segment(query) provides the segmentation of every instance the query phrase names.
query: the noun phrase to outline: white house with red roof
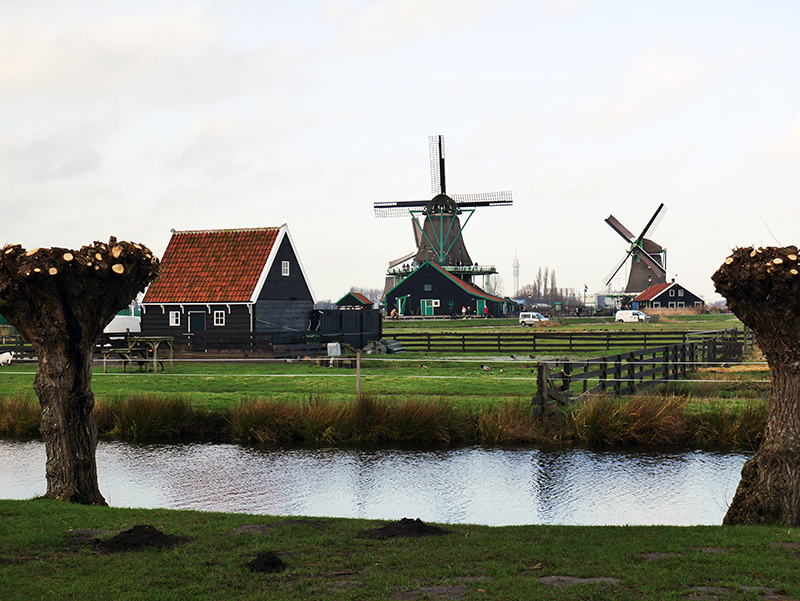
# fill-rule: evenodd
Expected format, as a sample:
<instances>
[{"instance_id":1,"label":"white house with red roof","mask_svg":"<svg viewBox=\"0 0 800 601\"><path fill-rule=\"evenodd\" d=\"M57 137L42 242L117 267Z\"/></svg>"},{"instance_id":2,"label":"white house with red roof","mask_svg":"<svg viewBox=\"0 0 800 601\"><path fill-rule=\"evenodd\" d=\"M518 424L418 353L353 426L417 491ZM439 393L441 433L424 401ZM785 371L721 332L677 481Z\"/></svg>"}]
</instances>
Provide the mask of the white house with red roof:
<instances>
[{"instance_id":1,"label":"white house with red roof","mask_svg":"<svg viewBox=\"0 0 800 601\"><path fill-rule=\"evenodd\" d=\"M652 286L634 298L632 302L634 308L639 310L659 308L677 309L686 308L702 308L705 302L700 298L672 280L671 282L658 284Z\"/></svg>"},{"instance_id":2,"label":"white house with red roof","mask_svg":"<svg viewBox=\"0 0 800 601\"><path fill-rule=\"evenodd\" d=\"M307 331L314 302L313 294L286 224L279 227L213 230L174 231L161 262L160 275L147 290L142 303L142 334L148 336L171 336L177 338L203 332L236 335L256 333L295 333Z\"/></svg>"}]
</instances>

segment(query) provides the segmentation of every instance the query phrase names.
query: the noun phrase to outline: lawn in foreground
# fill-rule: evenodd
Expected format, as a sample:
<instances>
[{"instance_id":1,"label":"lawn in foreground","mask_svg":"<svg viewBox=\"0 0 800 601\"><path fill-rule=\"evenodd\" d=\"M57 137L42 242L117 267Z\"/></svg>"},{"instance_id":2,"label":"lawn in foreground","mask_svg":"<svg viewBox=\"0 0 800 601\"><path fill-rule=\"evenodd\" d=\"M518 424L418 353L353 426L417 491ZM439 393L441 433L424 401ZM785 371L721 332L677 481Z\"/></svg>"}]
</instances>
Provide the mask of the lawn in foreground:
<instances>
[{"instance_id":1,"label":"lawn in foreground","mask_svg":"<svg viewBox=\"0 0 800 601\"><path fill-rule=\"evenodd\" d=\"M85 599L200 599L458 599L656 599L707 598L744 599L771 598L796 599L800 594L797 560L800 538L794 530L783 527L608 527L439 525L450 534L420 538L405 537L382 540L364 537L363 531L383 526L380 521L89 507L42 499L0 502L0 595L5 600L74 598ZM107 540L128 529L146 524L166 534L192 538L171 548L105 553L92 547L92 538ZM267 551L276 554L288 567L280 573L253 572L244 565Z\"/></svg>"}]
</instances>

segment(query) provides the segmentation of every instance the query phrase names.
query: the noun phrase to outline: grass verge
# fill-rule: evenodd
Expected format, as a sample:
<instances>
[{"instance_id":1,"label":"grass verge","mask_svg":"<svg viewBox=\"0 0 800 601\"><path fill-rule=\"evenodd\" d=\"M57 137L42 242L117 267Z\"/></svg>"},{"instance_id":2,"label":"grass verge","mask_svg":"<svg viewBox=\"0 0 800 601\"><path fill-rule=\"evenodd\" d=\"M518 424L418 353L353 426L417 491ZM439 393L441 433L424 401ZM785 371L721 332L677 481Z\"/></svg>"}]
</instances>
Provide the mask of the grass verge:
<instances>
[{"instance_id":1,"label":"grass verge","mask_svg":"<svg viewBox=\"0 0 800 601\"><path fill-rule=\"evenodd\" d=\"M321 599L344 600L429 599L670 600L686 598L754 599L759 598L797 599L800 593L797 559L800 539L795 531L780 527L609 527L440 525L450 534L421 538L404 537L382 540L363 538L362 531L382 525L377 521L324 518L306 519L259 515L90 507L43 499L24 501L0 501L0 595L5 601L72 598L86 600L195 600L242 599L296 600ZM94 539L108 540L122 531L147 523L165 534L190 537L183 545L106 554L92 545ZM274 573L253 572L244 565L270 551L288 565L284 572Z\"/></svg>"}]
</instances>

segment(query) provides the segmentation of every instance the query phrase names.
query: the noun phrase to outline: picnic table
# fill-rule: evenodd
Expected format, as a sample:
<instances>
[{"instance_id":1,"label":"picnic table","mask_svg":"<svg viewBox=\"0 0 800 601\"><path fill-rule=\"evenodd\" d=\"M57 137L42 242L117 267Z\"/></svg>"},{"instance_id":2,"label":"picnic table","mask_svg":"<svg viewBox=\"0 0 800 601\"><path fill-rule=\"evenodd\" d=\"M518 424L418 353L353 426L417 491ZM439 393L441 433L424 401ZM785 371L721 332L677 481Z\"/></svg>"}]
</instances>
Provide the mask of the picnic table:
<instances>
[{"instance_id":1,"label":"picnic table","mask_svg":"<svg viewBox=\"0 0 800 601\"><path fill-rule=\"evenodd\" d=\"M165 369L164 362L168 360L171 374L173 370L173 349L174 337L141 336L128 336L120 341L121 345L102 349L104 373L107 373L107 362L112 355L117 354L122 360L123 372L135 362L139 364L141 370L143 366L146 372L152 362L153 373L157 373L159 362L163 373ZM158 359L158 350L163 344L168 350L168 358Z\"/></svg>"}]
</instances>

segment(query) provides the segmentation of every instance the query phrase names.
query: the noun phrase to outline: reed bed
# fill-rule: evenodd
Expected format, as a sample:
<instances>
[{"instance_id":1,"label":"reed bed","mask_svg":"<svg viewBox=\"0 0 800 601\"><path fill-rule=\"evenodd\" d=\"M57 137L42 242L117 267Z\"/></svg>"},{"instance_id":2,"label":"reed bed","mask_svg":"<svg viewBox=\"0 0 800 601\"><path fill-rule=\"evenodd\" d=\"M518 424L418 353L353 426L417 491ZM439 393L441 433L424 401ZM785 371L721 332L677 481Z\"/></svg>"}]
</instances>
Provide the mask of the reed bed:
<instances>
[{"instance_id":1,"label":"reed bed","mask_svg":"<svg viewBox=\"0 0 800 601\"><path fill-rule=\"evenodd\" d=\"M305 403L249 396L231 407L209 411L180 396L137 394L97 400L94 414L101 438L129 440L165 440L194 439L234 441L244 444L308 444L329 445L343 443L393 444L397 443L502 445L539 443L608 446L703 446L724 445L756 448L760 442L766 417L766 403L749 401L745 405L722 401L691 403L684 396L640 395L626 399L598 395L564 408L556 408L535 417L527 400L504 402L491 406L454 405L450 400L426 398L388 399L367 395L351 403L333 402L322 396L310 397ZM0 436L39 437L40 408L34 397L16 395L0 399Z\"/></svg>"}]
</instances>

